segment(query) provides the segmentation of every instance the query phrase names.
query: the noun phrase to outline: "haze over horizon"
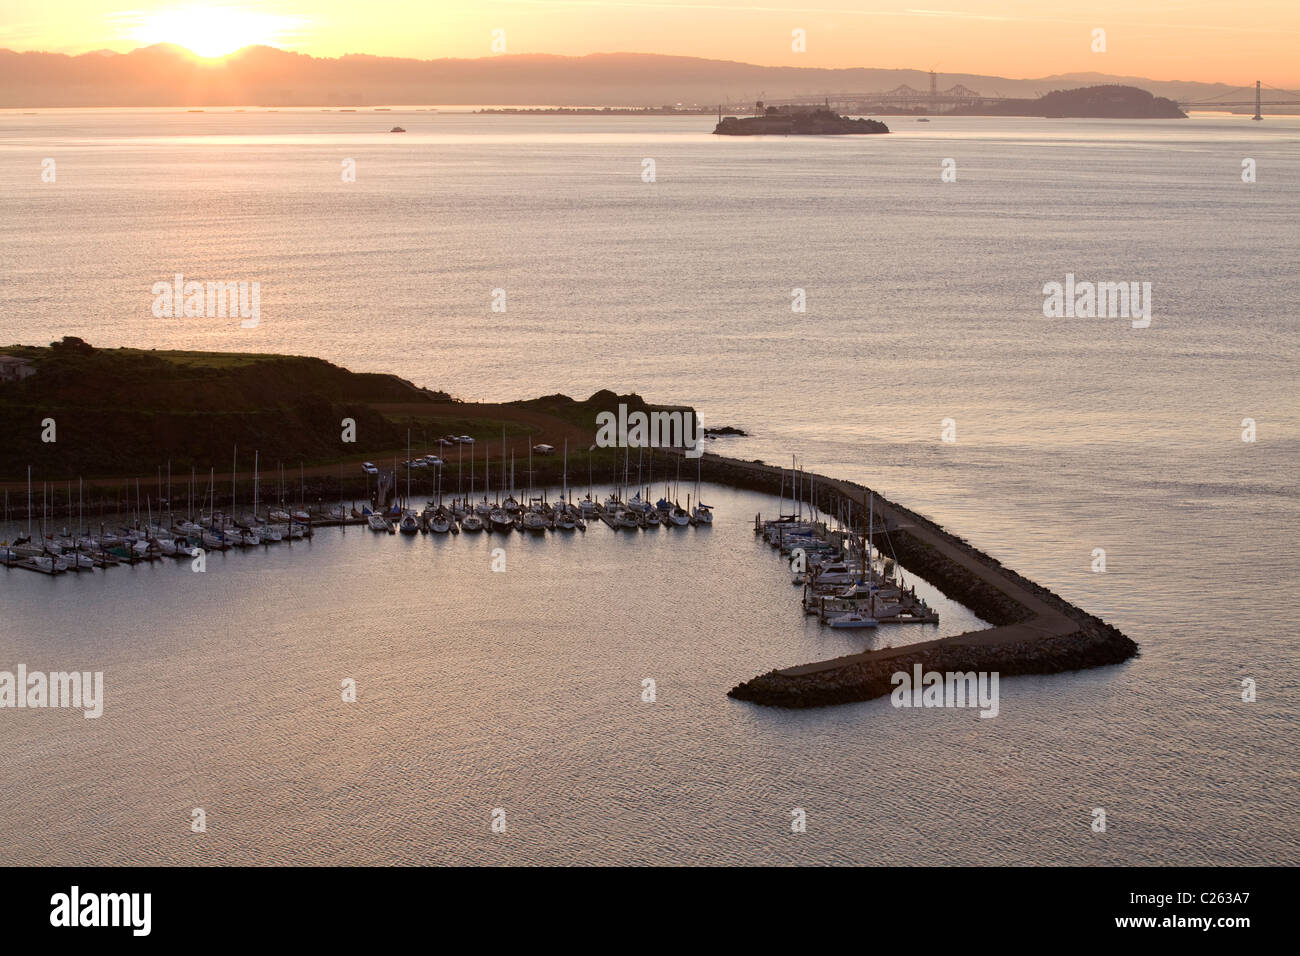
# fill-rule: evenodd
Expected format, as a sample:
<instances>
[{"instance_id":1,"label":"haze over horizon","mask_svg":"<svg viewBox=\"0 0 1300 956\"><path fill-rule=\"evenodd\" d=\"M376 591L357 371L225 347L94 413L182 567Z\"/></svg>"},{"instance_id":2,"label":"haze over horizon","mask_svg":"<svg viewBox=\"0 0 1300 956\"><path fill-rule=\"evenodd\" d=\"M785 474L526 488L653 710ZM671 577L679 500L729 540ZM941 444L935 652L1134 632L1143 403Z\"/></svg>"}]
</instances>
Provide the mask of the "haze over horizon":
<instances>
[{"instance_id":1,"label":"haze over horizon","mask_svg":"<svg viewBox=\"0 0 1300 956\"><path fill-rule=\"evenodd\" d=\"M178 45L162 42L121 54L105 52L77 55L0 51L0 108L153 107L269 107L454 105L648 107L674 104L697 108L766 100L909 88L920 91L935 81L940 91L955 87L990 95L1035 99L1050 91L1108 84L1137 86L1156 96L1215 107L1248 97L1251 91L1222 84L1168 81L1090 72L1021 79L989 75L943 73L934 78L917 69L782 67L665 54L621 53L564 56L549 54L511 54L473 59L423 60L356 55L321 59L264 45L248 46L223 57L203 58Z\"/></svg>"},{"instance_id":2,"label":"haze over horizon","mask_svg":"<svg viewBox=\"0 0 1300 956\"><path fill-rule=\"evenodd\" d=\"M106 50L121 53L158 43L173 43L204 57L220 57L249 46L265 45L324 59L352 54L424 60L471 59L506 54L581 56L596 53L655 53L778 67L909 69L1018 78L1088 73L1246 86L1256 80L1289 90L1300 86L1300 72L1294 52L1300 39L1300 5L1282 0L1263 0L1245 5L1224 0L1163 3L1064 0L1048 5L1032 0L948 0L942 9L918 9L878 2L779 0L769 5L746 0L485 0L470 8L448 1L360 6L340 0L271 0L262 4L145 2L127 11L111 0L64 0L54 20L47 5L36 0L9 0L6 22L0 29L0 49L73 55Z\"/></svg>"}]
</instances>

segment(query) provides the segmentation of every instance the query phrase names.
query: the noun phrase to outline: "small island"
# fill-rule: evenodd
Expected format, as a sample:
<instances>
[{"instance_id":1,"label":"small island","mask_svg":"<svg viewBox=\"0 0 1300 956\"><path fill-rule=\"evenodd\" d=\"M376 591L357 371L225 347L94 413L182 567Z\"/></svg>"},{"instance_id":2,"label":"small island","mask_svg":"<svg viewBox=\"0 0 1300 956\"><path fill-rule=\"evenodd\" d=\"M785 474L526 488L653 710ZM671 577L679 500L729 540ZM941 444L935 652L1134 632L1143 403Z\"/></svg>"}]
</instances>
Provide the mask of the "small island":
<instances>
[{"instance_id":1,"label":"small island","mask_svg":"<svg viewBox=\"0 0 1300 956\"><path fill-rule=\"evenodd\" d=\"M714 129L714 135L831 135L888 133L890 129L883 123L875 120L842 116L827 108L811 110L805 107L783 107L769 106L764 109L761 100L756 106L756 115L749 117L722 117Z\"/></svg>"}]
</instances>

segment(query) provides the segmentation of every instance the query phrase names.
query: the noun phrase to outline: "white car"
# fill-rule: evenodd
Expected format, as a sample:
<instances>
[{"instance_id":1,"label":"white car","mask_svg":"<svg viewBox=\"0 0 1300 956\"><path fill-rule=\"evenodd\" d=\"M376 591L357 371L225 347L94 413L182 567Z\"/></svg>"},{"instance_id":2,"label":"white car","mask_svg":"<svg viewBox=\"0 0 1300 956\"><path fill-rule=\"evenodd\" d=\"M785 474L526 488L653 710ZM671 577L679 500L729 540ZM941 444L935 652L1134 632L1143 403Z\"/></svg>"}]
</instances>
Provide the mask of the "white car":
<instances>
[{"instance_id":1,"label":"white car","mask_svg":"<svg viewBox=\"0 0 1300 956\"><path fill-rule=\"evenodd\" d=\"M368 475L376 475L379 473L379 469L371 462L363 462L361 467L364 473Z\"/></svg>"},{"instance_id":2,"label":"white car","mask_svg":"<svg viewBox=\"0 0 1300 956\"><path fill-rule=\"evenodd\" d=\"M444 464L442 459L436 456L430 455L423 459L427 466L434 467L440 467Z\"/></svg>"},{"instance_id":3,"label":"white car","mask_svg":"<svg viewBox=\"0 0 1300 956\"><path fill-rule=\"evenodd\" d=\"M474 444L475 441L473 437L466 435L462 435L457 437L457 441L462 444Z\"/></svg>"}]
</instances>

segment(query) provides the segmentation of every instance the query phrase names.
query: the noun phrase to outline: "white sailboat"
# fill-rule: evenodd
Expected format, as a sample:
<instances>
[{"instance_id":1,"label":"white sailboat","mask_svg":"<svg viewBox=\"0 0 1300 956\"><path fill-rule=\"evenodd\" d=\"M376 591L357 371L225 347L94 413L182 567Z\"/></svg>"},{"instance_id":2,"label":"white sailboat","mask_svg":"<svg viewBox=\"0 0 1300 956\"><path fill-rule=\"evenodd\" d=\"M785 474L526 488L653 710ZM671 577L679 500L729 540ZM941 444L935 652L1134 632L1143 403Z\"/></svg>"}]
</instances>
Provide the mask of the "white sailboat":
<instances>
[{"instance_id":1,"label":"white sailboat","mask_svg":"<svg viewBox=\"0 0 1300 956\"><path fill-rule=\"evenodd\" d=\"M702 454L697 460L697 479L695 493L696 504L692 511L692 516L697 525L711 526L713 519L711 507L700 500Z\"/></svg>"}]
</instances>

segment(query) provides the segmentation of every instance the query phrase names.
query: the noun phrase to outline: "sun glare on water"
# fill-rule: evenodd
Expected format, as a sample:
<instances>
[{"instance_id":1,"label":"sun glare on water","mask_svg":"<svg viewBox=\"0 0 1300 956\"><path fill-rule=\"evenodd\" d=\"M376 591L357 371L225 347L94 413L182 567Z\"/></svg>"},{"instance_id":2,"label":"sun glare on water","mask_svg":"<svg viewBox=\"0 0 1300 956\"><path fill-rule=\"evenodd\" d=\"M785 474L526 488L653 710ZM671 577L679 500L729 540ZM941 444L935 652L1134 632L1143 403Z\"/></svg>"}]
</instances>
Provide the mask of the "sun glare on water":
<instances>
[{"instance_id":1,"label":"sun glare on water","mask_svg":"<svg viewBox=\"0 0 1300 956\"><path fill-rule=\"evenodd\" d=\"M189 7L164 10L149 14L135 34L135 38L145 44L170 43L184 47L201 57L220 57L250 45L274 45L278 38L279 26L276 18L244 9L221 7Z\"/></svg>"}]
</instances>

